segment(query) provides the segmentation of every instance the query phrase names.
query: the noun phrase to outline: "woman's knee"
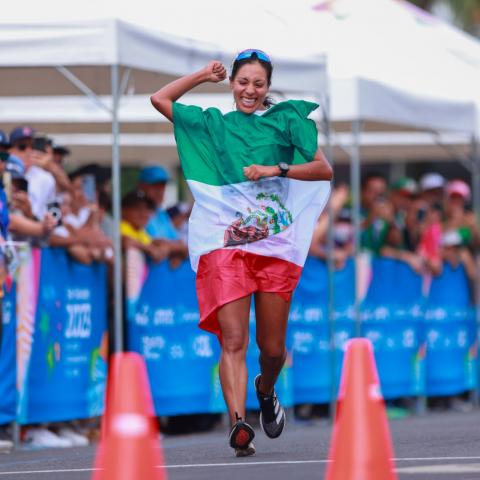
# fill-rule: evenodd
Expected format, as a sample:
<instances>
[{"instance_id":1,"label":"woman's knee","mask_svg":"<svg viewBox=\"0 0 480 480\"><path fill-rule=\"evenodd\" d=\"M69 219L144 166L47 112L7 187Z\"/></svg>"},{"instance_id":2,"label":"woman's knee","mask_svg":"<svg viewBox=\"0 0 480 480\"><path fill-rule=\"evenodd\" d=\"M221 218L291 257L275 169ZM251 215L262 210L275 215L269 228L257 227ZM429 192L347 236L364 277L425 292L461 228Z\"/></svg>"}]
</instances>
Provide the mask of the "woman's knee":
<instances>
[{"instance_id":1,"label":"woman's knee","mask_svg":"<svg viewBox=\"0 0 480 480\"><path fill-rule=\"evenodd\" d=\"M272 362L277 362L284 361L286 354L286 348L284 343L260 342L257 341L258 347L259 347L260 353L263 358Z\"/></svg>"},{"instance_id":2,"label":"woman's knee","mask_svg":"<svg viewBox=\"0 0 480 480\"><path fill-rule=\"evenodd\" d=\"M245 353L247 349L248 345L248 335L244 335L240 333L236 334L232 334L222 335L222 351L226 353Z\"/></svg>"}]
</instances>

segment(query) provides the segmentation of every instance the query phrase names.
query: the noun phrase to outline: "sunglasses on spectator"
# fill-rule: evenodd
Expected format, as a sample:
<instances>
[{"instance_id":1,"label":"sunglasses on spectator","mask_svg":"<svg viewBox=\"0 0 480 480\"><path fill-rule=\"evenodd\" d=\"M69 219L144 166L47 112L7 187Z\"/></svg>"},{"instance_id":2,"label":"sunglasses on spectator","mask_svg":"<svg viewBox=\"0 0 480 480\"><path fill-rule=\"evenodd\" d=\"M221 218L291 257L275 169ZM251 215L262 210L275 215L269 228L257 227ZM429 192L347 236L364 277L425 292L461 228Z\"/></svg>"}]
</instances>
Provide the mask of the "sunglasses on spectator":
<instances>
[{"instance_id":1,"label":"sunglasses on spectator","mask_svg":"<svg viewBox=\"0 0 480 480\"><path fill-rule=\"evenodd\" d=\"M246 59L250 59L255 54L258 59L265 62L270 63L272 63L270 57L264 52L260 50L254 49L247 49L238 53L234 61L234 62Z\"/></svg>"},{"instance_id":2,"label":"sunglasses on spectator","mask_svg":"<svg viewBox=\"0 0 480 480\"><path fill-rule=\"evenodd\" d=\"M18 150L20 151L24 151L28 149L29 148L31 148L31 145L27 144L19 144L17 147Z\"/></svg>"}]
</instances>

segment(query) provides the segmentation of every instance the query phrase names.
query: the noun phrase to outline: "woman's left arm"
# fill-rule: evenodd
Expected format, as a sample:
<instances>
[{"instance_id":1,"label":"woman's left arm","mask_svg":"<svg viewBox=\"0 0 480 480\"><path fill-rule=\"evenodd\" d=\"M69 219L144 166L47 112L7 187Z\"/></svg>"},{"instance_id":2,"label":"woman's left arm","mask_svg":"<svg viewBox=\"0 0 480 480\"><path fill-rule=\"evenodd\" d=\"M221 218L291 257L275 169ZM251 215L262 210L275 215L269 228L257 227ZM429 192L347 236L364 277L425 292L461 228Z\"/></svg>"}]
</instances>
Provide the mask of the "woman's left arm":
<instances>
[{"instance_id":1,"label":"woman's left arm","mask_svg":"<svg viewBox=\"0 0 480 480\"><path fill-rule=\"evenodd\" d=\"M313 160L307 163L296 165L290 165L289 170L286 176L288 178L307 181L314 181L323 180L330 181L333 177L333 171L330 165L320 149L317 149ZM244 174L249 180L256 181L261 178L279 176L281 172L279 166L252 165L248 167L244 167Z\"/></svg>"}]
</instances>

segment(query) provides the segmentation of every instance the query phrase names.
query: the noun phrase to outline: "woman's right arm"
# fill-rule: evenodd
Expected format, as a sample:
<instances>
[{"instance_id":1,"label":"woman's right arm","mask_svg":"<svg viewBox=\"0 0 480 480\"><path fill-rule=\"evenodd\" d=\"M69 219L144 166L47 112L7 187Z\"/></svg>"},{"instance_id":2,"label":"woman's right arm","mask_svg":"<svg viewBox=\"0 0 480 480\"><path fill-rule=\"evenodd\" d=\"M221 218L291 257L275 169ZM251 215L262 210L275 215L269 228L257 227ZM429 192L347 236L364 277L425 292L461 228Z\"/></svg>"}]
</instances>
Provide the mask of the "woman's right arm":
<instances>
[{"instance_id":1,"label":"woman's right arm","mask_svg":"<svg viewBox=\"0 0 480 480\"><path fill-rule=\"evenodd\" d=\"M195 87L206 82L213 82L215 83L223 81L226 77L226 70L222 63L217 61L211 61L208 65L199 71L189 75L180 78L168 84L153 94L150 98L152 105L169 120L173 123L173 102Z\"/></svg>"}]
</instances>

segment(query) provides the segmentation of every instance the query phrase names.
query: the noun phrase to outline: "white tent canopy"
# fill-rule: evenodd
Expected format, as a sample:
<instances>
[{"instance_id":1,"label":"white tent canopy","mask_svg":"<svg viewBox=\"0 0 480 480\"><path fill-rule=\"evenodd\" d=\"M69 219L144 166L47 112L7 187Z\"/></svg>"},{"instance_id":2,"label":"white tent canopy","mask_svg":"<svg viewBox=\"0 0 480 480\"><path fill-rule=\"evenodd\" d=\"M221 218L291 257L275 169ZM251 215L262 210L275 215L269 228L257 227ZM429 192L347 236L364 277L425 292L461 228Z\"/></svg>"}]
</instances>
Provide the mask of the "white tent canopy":
<instances>
[{"instance_id":1,"label":"white tent canopy","mask_svg":"<svg viewBox=\"0 0 480 480\"><path fill-rule=\"evenodd\" d=\"M335 125L361 120L367 130L369 122L386 124L393 131L403 127L433 130L444 130L471 133L475 128L474 104L480 59L478 42L439 21L408 6L407 2L388 0L283 0L244 1L240 9L232 9L230 4L218 0L159 2L144 0L126 4L105 0L84 2L81 9L72 12L66 1L50 0L41 3L33 2L22 12L4 11L0 20L0 67L15 67L10 76L4 70L0 90L0 122L12 127L15 120L8 121L8 111L12 106L12 96L45 95L42 89L63 82L61 75L39 76L40 68L23 71L17 67L68 66L70 70L83 66L82 80L87 67L93 71L85 82L98 94L109 95L110 72L100 67L117 64L143 70L131 73L127 91L135 93L135 82L146 70L177 76L199 68L212 58L218 58L228 65L234 52L245 47L255 46L271 53L275 66L273 88L281 91L312 92L318 97L327 90L324 57L328 58L331 101L331 119ZM82 111L86 122L103 122L110 122L109 110L93 103ZM38 101L33 97L31 123L43 124L43 131L56 132L47 125L65 121L50 117L42 122L34 108ZM143 116L148 104L133 111L132 101L125 109L122 104L129 99L124 96L119 112L128 110L127 122ZM151 93L164 82L160 74L138 93ZM28 77L33 94L27 89L19 90L19 76ZM50 108L43 102L44 111L55 112L54 102ZM106 90L96 89L96 83L108 85ZM209 89L225 92L225 88L216 86ZM151 110L151 119L161 119Z\"/></svg>"},{"instance_id":2,"label":"white tent canopy","mask_svg":"<svg viewBox=\"0 0 480 480\"><path fill-rule=\"evenodd\" d=\"M435 130L472 131L475 123L472 103L475 67L480 58L474 51L475 42L431 17L420 17L418 12L395 0L282 0L244 1L241 8L231 8L231 4L219 0L155 2L146 0L122 3L111 0L86 0L80 9L72 10L66 1L48 0L44 2L31 2L21 13L11 10L2 13L0 20L0 67L43 66L120 65L174 75L185 74L203 66L210 59L217 58L228 65L235 51L253 46L267 50L274 58L275 68L273 88L283 91L320 93L326 90L324 57L328 57L328 67L331 85L333 121L365 120Z\"/></svg>"},{"instance_id":3,"label":"white tent canopy","mask_svg":"<svg viewBox=\"0 0 480 480\"><path fill-rule=\"evenodd\" d=\"M220 18L229 23L237 21L236 16L228 4L212 2L212 16L203 17L205 3L183 0L167 3L142 0L136 2L120 3L108 0L82 2L82 9L72 9L68 2L48 0L44 2L29 2L29 7L20 12L11 10L3 13L0 19L0 67L83 66L93 66L118 65L174 75L182 75L199 69L214 58L228 63L237 50L245 47L244 36L230 35L235 40L227 43L219 36ZM244 9L254 8L256 15L250 16L249 37L257 43L267 44L269 50L275 57L275 89L316 92L325 89L325 64L322 56L302 52L298 56L299 48L309 40L307 36L289 37L287 29L280 30L277 25L274 41L264 33L263 25L271 23L275 18L270 11L252 0L245 0ZM201 31L207 31L211 34L200 38L187 29L188 34L182 36L182 29L187 23L186 18L194 20L193 24L202 26ZM202 3L200 16L193 15L192 8Z\"/></svg>"}]
</instances>

